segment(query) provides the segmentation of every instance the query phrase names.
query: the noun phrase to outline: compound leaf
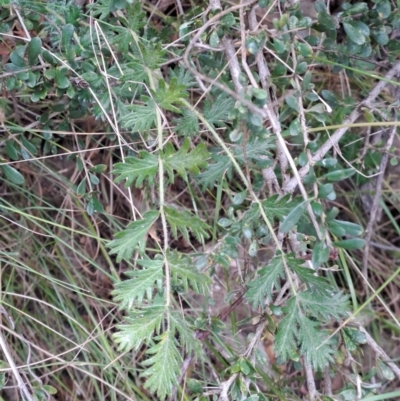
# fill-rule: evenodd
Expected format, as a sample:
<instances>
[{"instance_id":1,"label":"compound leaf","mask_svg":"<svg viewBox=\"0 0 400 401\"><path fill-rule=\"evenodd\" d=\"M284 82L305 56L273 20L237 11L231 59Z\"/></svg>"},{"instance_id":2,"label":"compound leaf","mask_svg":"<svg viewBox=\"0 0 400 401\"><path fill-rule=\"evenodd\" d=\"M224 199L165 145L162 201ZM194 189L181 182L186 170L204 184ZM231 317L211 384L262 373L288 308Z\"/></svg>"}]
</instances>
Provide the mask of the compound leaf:
<instances>
[{"instance_id":1,"label":"compound leaf","mask_svg":"<svg viewBox=\"0 0 400 401\"><path fill-rule=\"evenodd\" d=\"M144 297L146 296L148 300L151 300L155 289L157 288L161 291L163 276L163 267L164 263L163 260L138 260L137 262L145 268L141 269L137 269L132 271L125 272L125 275L129 277L129 279L119 282L115 285L115 289L112 293L116 302L119 302L119 307L130 309L136 301L139 306L142 302Z\"/></svg>"},{"instance_id":2,"label":"compound leaf","mask_svg":"<svg viewBox=\"0 0 400 401\"><path fill-rule=\"evenodd\" d=\"M169 175L170 181L173 182L174 178L173 170L175 170L186 182L188 178L187 173L188 171L195 174L200 174L200 168L207 166L207 160L209 156L204 143L197 146L189 153L190 145L190 141L187 137L178 151L177 152L169 141L165 147L165 152L163 157L165 168Z\"/></svg>"},{"instance_id":3,"label":"compound leaf","mask_svg":"<svg viewBox=\"0 0 400 401\"><path fill-rule=\"evenodd\" d=\"M150 184L153 183L158 170L158 158L154 155L144 151L140 151L137 157L127 157L124 163L116 163L113 173L119 175L115 178L115 182L120 182L126 179L125 186L127 188L134 183L136 187L140 186L144 180L148 180Z\"/></svg>"},{"instance_id":4,"label":"compound leaf","mask_svg":"<svg viewBox=\"0 0 400 401\"><path fill-rule=\"evenodd\" d=\"M270 301L272 298L272 292L275 288L279 289L280 287L279 278L284 278L284 268L282 256L275 256L269 263L267 266L258 271L258 276L250 282L245 297L253 306L253 308L262 307L264 306L267 295Z\"/></svg>"},{"instance_id":5,"label":"compound leaf","mask_svg":"<svg viewBox=\"0 0 400 401\"><path fill-rule=\"evenodd\" d=\"M178 386L178 377L180 372L180 368L182 364L182 358L178 349L175 337L175 332L171 330L163 332L159 338L159 342L146 352L152 356L144 361L142 365L149 366L142 375L148 378L145 384L145 388L150 390L152 393L156 393L160 399L164 399L168 396L172 394L173 387Z\"/></svg>"},{"instance_id":6,"label":"compound leaf","mask_svg":"<svg viewBox=\"0 0 400 401\"><path fill-rule=\"evenodd\" d=\"M199 242L203 242L205 238L210 237L206 230L210 227L199 218L193 215L187 210L179 210L174 207L165 207L164 209L167 221L171 228L172 233L175 239L178 235L178 231L182 234L186 241L190 242L189 231L194 235Z\"/></svg>"},{"instance_id":7,"label":"compound leaf","mask_svg":"<svg viewBox=\"0 0 400 401\"><path fill-rule=\"evenodd\" d=\"M148 343L155 333L159 334L165 311L165 307L156 306L158 307L151 307L143 309L139 311L131 311L125 322L123 324L117 325L118 332L113 335L115 341L118 345L118 350L126 352L130 351L132 349L138 349L143 342Z\"/></svg>"},{"instance_id":8,"label":"compound leaf","mask_svg":"<svg viewBox=\"0 0 400 401\"><path fill-rule=\"evenodd\" d=\"M143 217L143 219L135 221L129 224L126 229L116 234L114 239L107 246L111 249L109 253L111 254L117 254L117 262L124 260L130 260L134 250L138 247L141 253L144 251L145 241L147 234L151 227L157 219L160 214L156 211L148 211Z\"/></svg>"}]
</instances>

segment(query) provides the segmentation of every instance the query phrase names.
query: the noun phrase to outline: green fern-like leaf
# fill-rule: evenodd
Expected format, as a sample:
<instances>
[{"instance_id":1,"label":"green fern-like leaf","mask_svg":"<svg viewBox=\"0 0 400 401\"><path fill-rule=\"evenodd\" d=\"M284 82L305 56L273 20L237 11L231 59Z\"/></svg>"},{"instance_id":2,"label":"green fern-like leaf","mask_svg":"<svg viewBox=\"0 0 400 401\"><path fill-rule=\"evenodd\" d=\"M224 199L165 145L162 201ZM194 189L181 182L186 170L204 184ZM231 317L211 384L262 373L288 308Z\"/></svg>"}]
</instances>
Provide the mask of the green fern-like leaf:
<instances>
[{"instance_id":1,"label":"green fern-like leaf","mask_svg":"<svg viewBox=\"0 0 400 401\"><path fill-rule=\"evenodd\" d=\"M173 387L178 385L178 378L182 362L182 358L179 352L175 337L175 331L168 330L155 339L160 341L146 352L152 356L144 361L143 365L148 367L143 374L143 376L148 378L145 384L145 388L149 389L151 392L156 393L160 399L164 399L172 394Z\"/></svg>"},{"instance_id":2,"label":"green fern-like leaf","mask_svg":"<svg viewBox=\"0 0 400 401\"><path fill-rule=\"evenodd\" d=\"M175 127L175 131L180 135L192 137L199 132L199 125L197 116L189 110L185 109L182 112L182 117L174 119L173 122L176 126Z\"/></svg>"},{"instance_id":3,"label":"green fern-like leaf","mask_svg":"<svg viewBox=\"0 0 400 401\"><path fill-rule=\"evenodd\" d=\"M329 335L328 331L321 330L320 323L312 320L300 313L298 323L299 323L298 338L299 344L301 344L300 350L300 354L305 356L306 360L310 363L315 370L321 370L328 365L328 363L333 361L333 357L334 351L329 343L325 342Z\"/></svg>"},{"instance_id":4,"label":"green fern-like leaf","mask_svg":"<svg viewBox=\"0 0 400 401\"><path fill-rule=\"evenodd\" d=\"M148 300L151 300L155 289L161 290L163 277L163 267L164 263L163 260L138 260L137 262L145 268L140 270L129 271L125 273L130 279L118 283L115 285L115 289L112 293L114 296L114 300L119 303L121 309L126 308L131 309L135 302L139 305L142 303L144 297L146 296Z\"/></svg>"},{"instance_id":5,"label":"green fern-like leaf","mask_svg":"<svg viewBox=\"0 0 400 401\"><path fill-rule=\"evenodd\" d=\"M226 121L229 114L234 106L234 98L230 97L223 93L221 93L212 101L207 100L205 103L204 112L204 116L210 124L221 126L225 125L224 122Z\"/></svg>"},{"instance_id":6,"label":"green fern-like leaf","mask_svg":"<svg viewBox=\"0 0 400 401\"><path fill-rule=\"evenodd\" d=\"M163 320L165 312L165 306L158 306L156 307L150 307L137 311L131 311L125 322L123 324L117 325L118 332L113 335L115 341L118 345L118 350L127 352L133 349L137 349L144 343L148 343L154 335L159 335L161 324Z\"/></svg>"},{"instance_id":7,"label":"green fern-like leaf","mask_svg":"<svg viewBox=\"0 0 400 401\"><path fill-rule=\"evenodd\" d=\"M304 200L300 196L293 199L290 199L290 195L285 196L278 200L279 195L273 195L273 196L262 202L263 207L268 218L272 223L275 219L281 221L300 203Z\"/></svg>"},{"instance_id":8,"label":"green fern-like leaf","mask_svg":"<svg viewBox=\"0 0 400 401\"><path fill-rule=\"evenodd\" d=\"M193 215L187 210L179 210L174 207L165 207L164 209L166 218L169 225L173 235L176 239L178 235L178 231L182 234L186 241L190 242L189 233L190 232L194 235L199 242L203 242L209 235L207 231L209 228L209 226L199 218Z\"/></svg>"},{"instance_id":9,"label":"green fern-like leaf","mask_svg":"<svg viewBox=\"0 0 400 401\"><path fill-rule=\"evenodd\" d=\"M181 84L183 85L187 88L196 87L197 83L193 76L191 72L182 66L178 67L180 68L177 67L173 69L169 69L169 72L171 79L174 78Z\"/></svg>"},{"instance_id":10,"label":"green fern-like leaf","mask_svg":"<svg viewBox=\"0 0 400 401\"><path fill-rule=\"evenodd\" d=\"M224 176L227 175L229 179L232 175L232 163L228 157L224 156L219 156L217 162L208 165L207 169L198 176L198 183L202 186L204 191L207 188L211 188L223 179Z\"/></svg>"},{"instance_id":11,"label":"green fern-like leaf","mask_svg":"<svg viewBox=\"0 0 400 401\"><path fill-rule=\"evenodd\" d=\"M201 352L201 345L200 341L195 338L193 330L190 327L187 321L183 317L181 311L174 311L169 314L171 330L176 332L179 336L179 342L183 348L184 346L187 352Z\"/></svg>"},{"instance_id":12,"label":"green fern-like leaf","mask_svg":"<svg viewBox=\"0 0 400 401\"><path fill-rule=\"evenodd\" d=\"M273 155L269 151L275 147L275 143L273 137L269 138L265 138L261 139L257 137L253 137L246 143L245 150L240 146L235 147L234 152L235 156L239 163L244 164L250 161L254 163L261 163L264 167L271 164L271 162L268 162L268 157Z\"/></svg>"},{"instance_id":13,"label":"green fern-like leaf","mask_svg":"<svg viewBox=\"0 0 400 401\"><path fill-rule=\"evenodd\" d=\"M135 105L127 106L127 109L131 112L122 118L122 124L125 129L130 129L134 132L141 132L150 130L154 126L156 117L156 110L154 102L149 99L146 105Z\"/></svg>"},{"instance_id":14,"label":"green fern-like leaf","mask_svg":"<svg viewBox=\"0 0 400 401\"><path fill-rule=\"evenodd\" d=\"M114 174L119 175L114 179L117 183L125 180L125 187L128 187L134 183L136 187L140 186L146 178L150 184L153 183L158 170L158 161L157 157L147 152L143 151L139 153L138 157L127 157L125 163L119 163L115 164Z\"/></svg>"},{"instance_id":15,"label":"green fern-like leaf","mask_svg":"<svg viewBox=\"0 0 400 401\"><path fill-rule=\"evenodd\" d=\"M168 86L163 80L159 80L159 87L157 91L153 95L157 103L160 108L178 113L182 111L176 106L182 104L182 100L186 99L188 95L186 91L186 85L180 84L176 78L172 78Z\"/></svg>"},{"instance_id":16,"label":"green fern-like leaf","mask_svg":"<svg viewBox=\"0 0 400 401\"><path fill-rule=\"evenodd\" d=\"M298 321L298 317L301 312L298 306L296 297L292 297L292 298L288 300L287 305L283 308L283 311L286 315L281 321L278 326L277 333L275 339L275 350L278 357L285 361L291 358L297 349L297 343L296 336L298 327L297 323Z\"/></svg>"},{"instance_id":17,"label":"green fern-like leaf","mask_svg":"<svg viewBox=\"0 0 400 401\"><path fill-rule=\"evenodd\" d=\"M311 315L317 319L323 319L327 321L332 318L339 319L348 315L349 307L348 297L344 294L340 292L335 294L333 293L329 296L323 295L314 291L308 290L297 295L302 305L309 315Z\"/></svg>"},{"instance_id":18,"label":"green fern-like leaf","mask_svg":"<svg viewBox=\"0 0 400 401\"><path fill-rule=\"evenodd\" d=\"M286 260L289 268L295 272L302 282L303 282L309 287L313 287L319 291L326 293L329 293L331 290L331 285L325 277L317 276L315 270L310 268L304 267L305 261L302 259L298 259L292 256L287 256Z\"/></svg>"},{"instance_id":19,"label":"green fern-like leaf","mask_svg":"<svg viewBox=\"0 0 400 401\"><path fill-rule=\"evenodd\" d=\"M267 267L263 268L258 271L258 276L249 283L248 289L245 295L246 299L253 305L253 308L261 307L265 306L266 296L272 301L272 292L275 288L280 289L279 278L285 278L282 256L275 256L269 263Z\"/></svg>"},{"instance_id":20,"label":"green fern-like leaf","mask_svg":"<svg viewBox=\"0 0 400 401\"><path fill-rule=\"evenodd\" d=\"M187 137L178 151L176 151L171 143L167 143L163 157L165 168L168 173L170 181L173 182L174 178L173 170L175 171L186 181L188 180L187 171L196 174L200 173L200 168L207 166L207 160L209 156L204 143L197 146L189 153L190 145L190 141Z\"/></svg>"},{"instance_id":21,"label":"green fern-like leaf","mask_svg":"<svg viewBox=\"0 0 400 401\"><path fill-rule=\"evenodd\" d=\"M190 259L184 255L176 252L172 252L167 254L167 258L172 275L173 281L177 284L181 284L186 292L190 288L198 293L205 294L207 293L209 285L211 284L211 280L208 276L201 272L196 269L193 265Z\"/></svg>"},{"instance_id":22,"label":"green fern-like leaf","mask_svg":"<svg viewBox=\"0 0 400 401\"><path fill-rule=\"evenodd\" d=\"M134 251L138 246L140 252L144 252L145 242L147 234L151 227L157 219L160 214L156 211L148 211L143 217L143 219L135 221L129 224L126 229L116 234L114 239L107 246L111 249L109 253L111 254L117 254L117 262L119 262L123 259L130 260Z\"/></svg>"},{"instance_id":23,"label":"green fern-like leaf","mask_svg":"<svg viewBox=\"0 0 400 401\"><path fill-rule=\"evenodd\" d=\"M313 320L306 315L302 307L302 296L299 294L290 299L282 310L286 314L279 324L275 340L275 349L278 357L282 358L283 361L290 359L299 352L312 365L315 370L322 370L329 362L333 361L332 355L335 353L333 341L326 341L329 335L327 331L321 329L321 324L318 320Z\"/></svg>"}]
</instances>

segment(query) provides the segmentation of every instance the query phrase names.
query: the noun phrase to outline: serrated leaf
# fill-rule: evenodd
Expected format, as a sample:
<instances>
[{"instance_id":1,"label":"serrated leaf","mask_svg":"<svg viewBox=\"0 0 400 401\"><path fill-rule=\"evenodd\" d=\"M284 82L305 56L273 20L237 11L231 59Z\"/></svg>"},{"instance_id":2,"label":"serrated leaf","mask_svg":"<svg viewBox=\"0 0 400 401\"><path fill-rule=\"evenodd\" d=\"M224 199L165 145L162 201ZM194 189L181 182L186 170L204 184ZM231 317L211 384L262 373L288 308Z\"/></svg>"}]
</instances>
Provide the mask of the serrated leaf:
<instances>
[{"instance_id":1,"label":"serrated leaf","mask_svg":"<svg viewBox=\"0 0 400 401\"><path fill-rule=\"evenodd\" d=\"M322 295L314 291L308 290L298 294L298 299L304 309L312 316L319 320L324 319L327 323L332 318L339 319L347 316L350 310L348 298L345 294L338 292L334 294Z\"/></svg>"},{"instance_id":2,"label":"serrated leaf","mask_svg":"<svg viewBox=\"0 0 400 401\"><path fill-rule=\"evenodd\" d=\"M174 182L174 170L186 181L188 180L187 172L190 172L194 174L200 174L200 168L207 166L207 159L209 158L209 154L204 143L197 145L193 150L189 152L191 141L187 137L177 152L169 141L165 147L163 158L165 168L169 176L170 181Z\"/></svg>"},{"instance_id":3,"label":"serrated leaf","mask_svg":"<svg viewBox=\"0 0 400 401\"><path fill-rule=\"evenodd\" d=\"M112 335L118 346L118 350L121 351L127 352L133 349L138 349L142 343L148 343L155 334L159 334L161 323L162 323L165 311L165 307L151 307L138 311L132 311L126 319L126 320L123 324L117 325L118 332Z\"/></svg>"},{"instance_id":4,"label":"serrated leaf","mask_svg":"<svg viewBox=\"0 0 400 401\"><path fill-rule=\"evenodd\" d=\"M195 338L193 330L190 327L188 323L182 315L181 311L170 311L169 318L171 330L178 334L180 339L180 345L186 349L186 352L190 352L194 351L197 352L201 351L201 343Z\"/></svg>"},{"instance_id":5,"label":"serrated leaf","mask_svg":"<svg viewBox=\"0 0 400 401\"><path fill-rule=\"evenodd\" d=\"M125 159L125 163L116 163L113 173L117 175L115 179L116 184L126 179L125 186L127 188L134 183L137 188L146 180L151 184L153 183L158 170L159 163L158 158L154 155L144 151L140 151L137 157L128 157Z\"/></svg>"},{"instance_id":6,"label":"serrated leaf","mask_svg":"<svg viewBox=\"0 0 400 401\"><path fill-rule=\"evenodd\" d=\"M108 252L111 254L117 254L117 263L121 262L123 259L130 260L135 249L138 247L141 253L144 251L145 241L148 232L159 216L159 212L155 211L148 211L143 217L143 219L135 221L129 224L126 229L116 234L114 239L107 246L112 249Z\"/></svg>"},{"instance_id":7,"label":"serrated leaf","mask_svg":"<svg viewBox=\"0 0 400 401\"><path fill-rule=\"evenodd\" d=\"M296 355L296 350L300 347L300 352L313 367L316 370L322 370L327 364L333 360L332 355L334 353L330 341L325 342L329 335L327 331L321 330L320 323L310 319L304 314L300 307L298 296L289 299L286 306L283 309L285 316L278 325L277 333L275 339L275 349L278 357L284 361L291 359Z\"/></svg>"},{"instance_id":8,"label":"serrated leaf","mask_svg":"<svg viewBox=\"0 0 400 401\"><path fill-rule=\"evenodd\" d=\"M308 287L313 286L319 291L323 293L330 292L331 286L328 281L323 277L315 275L315 270L303 266L305 262L304 260L296 258L292 256L287 256L286 259L288 267L296 273L302 282L304 282Z\"/></svg>"},{"instance_id":9,"label":"serrated leaf","mask_svg":"<svg viewBox=\"0 0 400 401\"><path fill-rule=\"evenodd\" d=\"M30 41L27 47L27 52L29 65L33 65L37 62L38 58L38 57L41 53L42 49L42 42L40 38L39 37L35 37L30 40Z\"/></svg>"},{"instance_id":10,"label":"serrated leaf","mask_svg":"<svg viewBox=\"0 0 400 401\"><path fill-rule=\"evenodd\" d=\"M175 127L175 131L180 135L191 137L199 132L199 125L197 116L189 110L185 109L182 112L182 117L174 119L173 122L176 126Z\"/></svg>"},{"instance_id":11,"label":"serrated leaf","mask_svg":"<svg viewBox=\"0 0 400 401\"><path fill-rule=\"evenodd\" d=\"M307 200L302 202L292 209L290 213L285 217L279 229L280 232L285 233L289 232L298 222L304 213L309 201Z\"/></svg>"},{"instance_id":12,"label":"serrated leaf","mask_svg":"<svg viewBox=\"0 0 400 401\"><path fill-rule=\"evenodd\" d=\"M245 294L245 297L255 310L258 307L262 308L264 307L267 295L269 300L272 300L272 290L280 288L280 284L279 279L285 277L282 256L275 256L266 267L259 270L258 275L249 283L248 288Z\"/></svg>"},{"instance_id":13,"label":"serrated leaf","mask_svg":"<svg viewBox=\"0 0 400 401\"><path fill-rule=\"evenodd\" d=\"M124 128L130 129L134 132L140 132L147 131L152 128L155 122L156 116L156 111L155 107L154 102L148 101L146 105L134 105L126 107L130 113L122 117L122 123Z\"/></svg>"},{"instance_id":14,"label":"serrated leaf","mask_svg":"<svg viewBox=\"0 0 400 401\"><path fill-rule=\"evenodd\" d=\"M178 386L178 379L182 362L182 358L177 346L174 332L166 331L159 338L159 342L148 350L147 354L153 355L142 363L149 368L144 371L143 376L148 378L145 383L144 387L152 392L157 394L160 399L164 399L172 394L172 391L174 387Z\"/></svg>"},{"instance_id":15,"label":"serrated leaf","mask_svg":"<svg viewBox=\"0 0 400 401\"><path fill-rule=\"evenodd\" d=\"M296 206L302 202L302 197L297 197L290 200L290 195L287 195L278 200L279 195L273 195L273 196L262 202L263 207L268 218L271 222L276 219L282 221Z\"/></svg>"},{"instance_id":16,"label":"serrated leaf","mask_svg":"<svg viewBox=\"0 0 400 401\"><path fill-rule=\"evenodd\" d=\"M159 87L157 91L153 95L157 103L160 108L178 113L180 113L180 109L176 106L182 104L182 100L186 99L188 95L186 91L186 86L182 84L178 83L178 81L175 77L170 80L168 87L164 80L159 80Z\"/></svg>"},{"instance_id":17,"label":"serrated leaf","mask_svg":"<svg viewBox=\"0 0 400 401\"><path fill-rule=\"evenodd\" d=\"M272 136L267 138L261 139L255 136L249 139L246 144L245 149L243 149L243 146L236 146L234 149L234 155L240 163L248 164L249 160L255 163L265 163L267 157L272 155L270 150L276 147Z\"/></svg>"},{"instance_id":18,"label":"serrated leaf","mask_svg":"<svg viewBox=\"0 0 400 401\"><path fill-rule=\"evenodd\" d=\"M14 168L8 165L2 165L0 167L4 175L13 183L17 185L21 185L25 183L24 177Z\"/></svg>"},{"instance_id":19,"label":"serrated leaf","mask_svg":"<svg viewBox=\"0 0 400 401\"><path fill-rule=\"evenodd\" d=\"M207 100L205 101L204 112L204 116L210 124L218 126L224 126L229 114L234 106L234 99L231 97L229 97L223 93L220 93L213 101Z\"/></svg>"},{"instance_id":20,"label":"serrated leaf","mask_svg":"<svg viewBox=\"0 0 400 401\"><path fill-rule=\"evenodd\" d=\"M177 238L178 234L178 230L182 234L186 241L190 242L189 233L190 232L194 235L199 242L203 242L209 235L207 231L209 227L206 223L196 216L192 215L189 211L185 210L179 210L174 207L168 207L164 207L165 215L167 221L170 226L174 238Z\"/></svg>"},{"instance_id":21,"label":"serrated leaf","mask_svg":"<svg viewBox=\"0 0 400 401\"><path fill-rule=\"evenodd\" d=\"M226 174L229 178L232 174L232 163L228 157L224 156L219 156L217 163L210 163L206 169L206 170L199 174L197 178L199 185L203 187L203 190L207 188L211 188L215 185L222 180Z\"/></svg>"},{"instance_id":22,"label":"serrated leaf","mask_svg":"<svg viewBox=\"0 0 400 401\"><path fill-rule=\"evenodd\" d=\"M291 358L292 353L297 349L297 343L295 335L297 331L297 321L298 317L301 312L298 308L295 297L291 297L288 301L286 305L283 309L285 316L280 322L278 326L276 335L275 339L274 348L278 357L285 361Z\"/></svg>"},{"instance_id":23,"label":"serrated leaf","mask_svg":"<svg viewBox=\"0 0 400 401\"><path fill-rule=\"evenodd\" d=\"M152 299L155 288L161 291L162 288L164 260L138 260L137 262L145 268L125 272L125 274L129 279L116 283L114 291L112 293L116 302L119 302L119 307L122 308L131 309L135 303L141 305L145 296L149 301Z\"/></svg>"},{"instance_id":24,"label":"serrated leaf","mask_svg":"<svg viewBox=\"0 0 400 401\"><path fill-rule=\"evenodd\" d=\"M171 252L167 254L167 259L170 269L174 283L182 285L186 293L190 288L196 292L204 295L208 292L208 288L212 281L209 277L195 268L191 260L186 256L182 254L175 252Z\"/></svg>"},{"instance_id":25,"label":"serrated leaf","mask_svg":"<svg viewBox=\"0 0 400 401\"><path fill-rule=\"evenodd\" d=\"M318 370L322 371L333 359L332 355L334 352L328 342L325 342L329 335L329 333L325 330L321 330L320 323L310 319L302 314L300 314L298 336L298 340L301 345L300 352L312 366L314 370Z\"/></svg>"}]
</instances>

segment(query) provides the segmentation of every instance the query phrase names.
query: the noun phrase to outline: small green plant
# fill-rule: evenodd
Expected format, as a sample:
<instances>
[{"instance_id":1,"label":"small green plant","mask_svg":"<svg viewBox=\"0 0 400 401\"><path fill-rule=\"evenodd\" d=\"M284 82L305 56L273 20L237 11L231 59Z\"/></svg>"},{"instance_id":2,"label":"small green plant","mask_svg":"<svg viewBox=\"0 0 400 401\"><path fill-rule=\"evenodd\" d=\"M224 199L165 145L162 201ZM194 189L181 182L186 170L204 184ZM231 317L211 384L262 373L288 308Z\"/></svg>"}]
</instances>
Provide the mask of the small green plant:
<instances>
[{"instance_id":1,"label":"small green plant","mask_svg":"<svg viewBox=\"0 0 400 401\"><path fill-rule=\"evenodd\" d=\"M138 357L137 383L159 399L281 400L300 399L303 381L307 383L306 395L312 400L355 400L370 394L372 386L356 384L373 378L356 366L364 343L375 344L354 318L361 312L353 292L352 305L348 296L351 280L346 261L350 254L367 246L360 216L349 222L340 207L345 197L344 184L356 189L370 182L381 167L386 150L384 140L368 147L358 139L357 122L362 121L373 127L398 125L392 114L396 104L391 94L380 97L384 104L373 103L399 72L397 40L391 34L400 27L400 11L389 1L343 3L335 16L323 1L315 2L315 17L306 14L301 2L250 1L242 4L197 4L175 18L149 4L136 1L99 0L83 9L72 1L36 2L2 2L0 32L4 44L10 36L14 41L2 70L2 91L36 111L33 127L12 117L12 101L4 100L1 106L4 112L1 175L9 187L25 186L25 176L11 162L49 156L75 149L68 157L76 169L75 181L67 184L92 219L101 215L104 226L111 217L106 206L106 185L119 189L128 200L123 223L116 224L102 257L123 269L123 276L114 273L113 299L125 317L116 324L113 339L121 353L135 352ZM386 354L379 354L374 365L385 381L393 379L393 366ZM93 149L111 149L107 160L93 163L83 155L90 143ZM334 396L330 383L331 377L347 369L352 377ZM256 19L260 12L281 12L270 25L261 27ZM348 81L353 93L341 94L335 88L335 73ZM93 118L101 140L91 139L81 122ZM216 283L223 283L223 310L215 313ZM273 359L262 351L263 338L273 336ZM375 70L384 53L388 75ZM72 127L80 133L72 144L66 137ZM104 184L107 171L112 174L113 184ZM37 398L42 399L50 393L44 386ZM240 63L233 41L240 41ZM248 32L244 26L244 11L248 17ZM4 202L4 212L13 210ZM324 387L315 385L323 377Z\"/></svg>"}]
</instances>

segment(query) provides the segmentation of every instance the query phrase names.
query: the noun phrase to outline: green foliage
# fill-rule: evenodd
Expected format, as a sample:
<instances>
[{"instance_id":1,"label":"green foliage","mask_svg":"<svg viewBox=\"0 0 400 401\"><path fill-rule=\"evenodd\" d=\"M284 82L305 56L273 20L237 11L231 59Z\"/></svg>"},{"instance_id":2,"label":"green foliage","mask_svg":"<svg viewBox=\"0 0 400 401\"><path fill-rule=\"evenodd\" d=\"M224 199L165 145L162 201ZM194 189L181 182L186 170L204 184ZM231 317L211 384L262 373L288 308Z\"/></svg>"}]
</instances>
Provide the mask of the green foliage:
<instances>
[{"instance_id":1,"label":"green foliage","mask_svg":"<svg viewBox=\"0 0 400 401\"><path fill-rule=\"evenodd\" d=\"M117 254L117 263L124 259L129 261L132 257L132 255L136 248L142 253L145 248L145 242L147 234L150 229L159 216L159 213L155 211L149 211L142 217L144 218L130 223L125 230L121 231L115 235L115 239L108 243L108 247L111 248L110 254Z\"/></svg>"},{"instance_id":2,"label":"green foliage","mask_svg":"<svg viewBox=\"0 0 400 401\"><path fill-rule=\"evenodd\" d=\"M177 380L182 362L182 358L179 352L177 342L173 331L168 330L155 340L159 340L156 345L148 350L149 357L144 363L144 365L149 367L144 373L143 375L148 378L145 385L151 392L156 393L161 399L165 399L167 395L172 393L173 386L177 386L178 384Z\"/></svg>"},{"instance_id":3,"label":"green foliage","mask_svg":"<svg viewBox=\"0 0 400 401\"><path fill-rule=\"evenodd\" d=\"M357 188L379 171L382 155L389 152L382 144L364 144L356 126L320 158L319 153L332 139L330 126L339 127L357 107L367 123L385 123L393 117L387 112L399 106L387 104L391 94L381 97L385 105L366 110L365 95L381 72L384 56L385 68L400 56L400 48L394 35L400 26L398 4L385 0L368 2L344 2L340 11L334 14L323 1L313 2L316 14L308 15L302 2L258 1L259 8L281 16L273 20L272 35L241 28L239 10L232 10L202 32L201 45L193 40L195 33L219 13L200 6L183 4L183 13L138 1L120 0L100 0L81 8L73 1L4 2L0 15L0 33L6 33L21 25L30 32L30 41L5 41L2 67L4 102L0 102L0 117L4 135L0 171L8 193L18 185L22 193L34 180L25 166L67 150L77 173L61 184L75 195L85 217L75 221L118 222L98 235L113 237L106 245L124 273L122 280L114 274L115 287L112 295L126 319L118 324L114 339L121 353L141 349L140 369L149 397L170 398L175 387L182 387L183 360L193 354L204 358L194 361L199 399L211 380L227 383L229 372L239 373L227 397L232 400L257 399L267 384L270 398L275 400L275 377L271 376L255 342L240 343L238 316L243 297L258 314L245 316L246 321L267 321L280 362L292 361L297 369L306 362L317 372L329 365L335 370L341 346L355 356L366 338L348 326L331 338L332 324L349 317L348 274L337 280L332 265L335 248L357 250L364 247L362 216L355 214L354 223L346 220L349 207L329 209L336 198L345 203L342 183ZM226 59L226 38L230 38L248 52L246 69L233 57ZM339 73L351 84L351 97L335 91L334 78ZM286 386L279 399L299 398L289 381L280 379L279 386ZM125 210L143 210L143 216L121 228L121 222L131 218ZM301 196L287 184L299 179L293 168L301 171L302 186ZM115 201L124 188L108 186L121 183L131 191L123 202ZM215 302L224 302L215 308L231 314L230 325L223 321L224 314L212 311ZM232 357L235 362L229 371L219 368L227 362L220 355ZM384 378L392 377L383 364L377 363ZM87 157L99 148L100 163ZM107 172L110 163L115 182L110 184ZM84 123L95 130L86 136ZM19 117L26 108L28 117ZM182 390L181 398L190 397ZM222 1L223 10L230 5Z\"/></svg>"},{"instance_id":4,"label":"green foliage","mask_svg":"<svg viewBox=\"0 0 400 401\"><path fill-rule=\"evenodd\" d=\"M146 105L133 105L127 107L127 111L131 113L125 115L122 119L123 126L128 129L130 129L134 132L139 131L147 131L153 127L155 122L156 115L155 104L152 100L145 98Z\"/></svg>"},{"instance_id":5,"label":"green foliage","mask_svg":"<svg viewBox=\"0 0 400 401\"><path fill-rule=\"evenodd\" d=\"M209 237L207 230L209 228L207 224L197 217L192 215L186 210L179 210L174 207L164 207L166 218L170 226L173 235L176 239L178 235L178 231L182 234L185 240L189 242L189 231L194 235L199 242L203 242L207 238Z\"/></svg>"},{"instance_id":6,"label":"green foliage","mask_svg":"<svg viewBox=\"0 0 400 401\"><path fill-rule=\"evenodd\" d=\"M128 317L126 317L124 324L121 324L117 327L119 331L113 335L120 350L126 352L132 349L138 349L143 342L149 342L156 333L157 336L160 332L161 324L163 321L165 310L164 306L153 306L144 308L139 311L130 311Z\"/></svg>"},{"instance_id":7,"label":"green foliage","mask_svg":"<svg viewBox=\"0 0 400 401\"><path fill-rule=\"evenodd\" d=\"M190 141L187 137L177 152L171 143L168 143L165 147L165 152L163 158L165 168L169 176L170 181L174 182L174 170L186 181L188 180L187 172L190 172L194 174L199 174L201 168L207 166L207 160L209 155L204 144L201 144L197 146L189 153Z\"/></svg>"},{"instance_id":8,"label":"green foliage","mask_svg":"<svg viewBox=\"0 0 400 401\"><path fill-rule=\"evenodd\" d=\"M135 186L138 187L147 179L149 183L153 183L156 174L158 170L158 162L157 157L147 152L142 151L137 155L140 157L131 157L127 158L125 163L116 163L114 173L119 175L115 180L116 182L120 182L125 180L125 186L128 187L135 183Z\"/></svg>"},{"instance_id":9,"label":"green foliage","mask_svg":"<svg viewBox=\"0 0 400 401\"><path fill-rule=\"evenodd\" d=\"M269 263L268 265L257 272L260 277L258 277L250 282L246 295L247 300L252 304L254 309L258 307L263 308L267 297L272 301L272 292L274 288L279 289L280 287L280 278L282 279L285 277L284 272L284 261L282 256L275 256Z\"/></svg>"},{"instance_id":10,"label":"green foliage","mask_svg":"<svg viewBox=\"0 0 400 401\"><path fill-rule=\"evenodd\" d=\"M288 359L296 360L298 358L296 350L300 350L300 355L304 355L309 363L317 370L322 370L328 363L333 361L332 354L334 354L333 344L328 341L329 332L322 330L320 322L312 320L305 315L301 307L301 301L297 296L293 296L287 303L283 310L285 316L278 325L275 341L275 348L278 356L284 361Z\"/></svg>"},{"instance_id":11,"label":"green foliage","mask_svg":"<svg viewBox=\"0 0 400 401\"><path fill-rule=\"evenodd\" d=\"M171 271L173 280L174 280L176 286L180 285L183 287L184 291L188 291L190 288L198 293L202 294L206 294L209 286L211 282L210 278L205 274L199 271L193 266L193 262L186 256L177 252L167 253L167 262Z\"/></svg>"},{"instance_id":12,"label":"green foliage","mask_svg":"<svg viewBox=\"0 0 400 401\"><path fill-rule=\"evenodd\" d=\"M124 272L129 279L116 283L114 293L113 291L115 301L120 302L120 308L131 309L136 302L139 307L141 305L145 297L150 301L153 296L154 289L162 290L163 270L164 264L164 260L138 260L137 263L144 267L140 270L138 269L131 271Z\"/></svg>"}]
</instances>

